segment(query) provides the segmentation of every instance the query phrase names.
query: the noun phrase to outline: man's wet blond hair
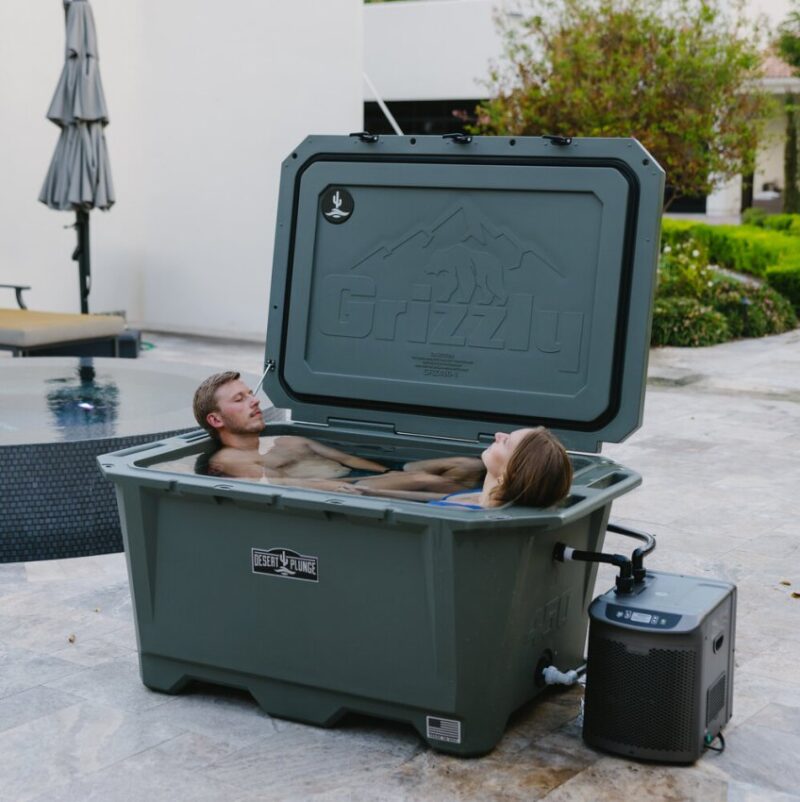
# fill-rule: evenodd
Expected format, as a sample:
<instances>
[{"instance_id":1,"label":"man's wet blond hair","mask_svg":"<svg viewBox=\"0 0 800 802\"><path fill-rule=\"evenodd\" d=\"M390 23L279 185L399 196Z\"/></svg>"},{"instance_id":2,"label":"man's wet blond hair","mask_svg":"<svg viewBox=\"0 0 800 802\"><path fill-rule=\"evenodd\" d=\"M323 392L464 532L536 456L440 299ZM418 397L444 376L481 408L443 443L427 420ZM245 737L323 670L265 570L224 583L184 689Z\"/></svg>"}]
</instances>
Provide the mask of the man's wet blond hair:
<instances>
[{"instance_id":1,"label":"man's wet blond hair","mask_svg":"<svg viewBox=\"0 0 800 802\"><path fill-rule=\"evenodd\" d=\"M211 376L202 382L195 392L193 402L193 410L196 421L203 428L215 439L219 439L217 430L207 422L207 416L211 413L217 411L218 407L216 396L217 390L224 385L240 378L240 372L226 371Z\"/></svg>"}]
</instances>

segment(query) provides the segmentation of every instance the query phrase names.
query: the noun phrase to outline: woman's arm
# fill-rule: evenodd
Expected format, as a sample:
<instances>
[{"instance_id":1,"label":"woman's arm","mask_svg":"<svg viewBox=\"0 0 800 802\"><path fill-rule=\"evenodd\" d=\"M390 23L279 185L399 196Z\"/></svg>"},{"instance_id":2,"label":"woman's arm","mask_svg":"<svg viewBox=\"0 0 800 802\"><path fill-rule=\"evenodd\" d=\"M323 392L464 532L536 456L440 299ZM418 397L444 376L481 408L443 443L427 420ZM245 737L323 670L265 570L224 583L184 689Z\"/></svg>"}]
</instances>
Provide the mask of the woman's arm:
<instances>
[{"instance_id":1,"label":"woman's arm","mask_svg":"<svg viewBox=\"0 0 800 802\"><path fill-rule=\"evenodd\" d=\"M379 476L363 478L356 481L356 487L362 490L366 489L380 491L387 490L420 492L433 494L433 497L439 498L450 493L465 489L462 485L447 477L430 473L420 472L392 471Z\"/></svg>"},{"instance_id":2,"label":"woman's arm","mask_svg":"<svg viewBox=\"0 0 800 802\"><path fill-rule=\"evenodd\" d=\"M386 488L370 488L359 484L358 488L361 494L365 496L376 497L381 497L424 502L442 499L445 494L440 493L408 490L394 490Z\"/></svg>"},{"instance_id":3,"label":"woman's arm","mask_svg":"<svg viewBox=\"0 0 800 802\"><path fill-rule=\"evenodd\" d=\"M335 479L306 479L279 477L265 477L260 480L262 483L280 486L304 488L338 492L358 495L362 494L360 490L356 489L355 485Z\"/></svg>"},{"instance_id":4,"label":"woman's arm","mask_svg":"<svg viewBox=\"0 0 800 802\"><path fill-rule=\"evenodd\" d=\"M476 487L482 483L485 475L485 467L479 457L449 457L409 462L404 465L403 470L410 472L422 472L442 476L459 484L462 490Z\"/></svg>"}]
</instances>

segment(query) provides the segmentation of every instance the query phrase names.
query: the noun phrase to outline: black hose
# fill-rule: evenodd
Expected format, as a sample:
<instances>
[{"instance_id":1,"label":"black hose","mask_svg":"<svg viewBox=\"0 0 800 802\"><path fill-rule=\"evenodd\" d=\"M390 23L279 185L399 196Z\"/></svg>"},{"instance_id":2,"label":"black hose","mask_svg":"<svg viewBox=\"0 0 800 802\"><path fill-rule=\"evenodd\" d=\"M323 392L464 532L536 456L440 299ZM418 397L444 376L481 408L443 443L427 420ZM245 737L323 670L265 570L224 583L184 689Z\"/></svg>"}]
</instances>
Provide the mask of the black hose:
<instances>
[{"instance_id":1,"label":"black hose","mask_svg":"<svg viewBox=\"0 0 800 802\"><path fill-rule=\"evenodd\" d=\"M601 552L580 551L569 548L563 543L556 543L554 548L553 559L563 562L567 559L588 562L607 563L619 567L620 571L616 579L617 592L624 593L629 593L633 591L635 585L642 583L647 575L643 563L643 558L656 549L656 539L652 534L609 522L607 526L607 531L612 532L636 539L645 543L645 547L639 547L634 550L630 558L617 554L608 554Z\"/></svg>"},{"instance_id":2,"label":"black hose","mask_svg":"<svg viewBox=\"0 0 800 802\"><path fill-rule=\"evenodd\" d=\"M631 593L635 584L632 561L624 555L574 550L559 542L554 545L553 559L560 561L570 560L611 564L617 566L620 570L616 580L617 591L621 593Z\"/></svg>"},{"instance_id":3,"label":"black hose","mask_svg":"<svg viewBox=\"0 0 800 802\"><path fill-rule=\"evenodd\" d=\"M656 540L654 535L646 532L622 526L613 522L609 522L607 526L607 531L612 532L643 541L647 545L643 548L637 548L633 551L631 559L633 570L633 579L636 584L643 582L646 575L646 571L643 565L643 557L653 552L656 547Z\"/></svg>"}]
</instances>

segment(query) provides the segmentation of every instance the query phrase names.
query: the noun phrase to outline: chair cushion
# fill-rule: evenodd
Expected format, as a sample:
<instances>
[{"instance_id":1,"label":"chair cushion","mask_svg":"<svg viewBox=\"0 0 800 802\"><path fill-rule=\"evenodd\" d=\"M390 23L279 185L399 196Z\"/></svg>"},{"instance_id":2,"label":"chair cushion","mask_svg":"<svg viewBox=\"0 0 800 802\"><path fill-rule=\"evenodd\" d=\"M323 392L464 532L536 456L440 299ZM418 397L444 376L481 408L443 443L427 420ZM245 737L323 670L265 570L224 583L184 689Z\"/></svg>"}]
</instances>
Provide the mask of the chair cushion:
<instances>
[{"instance_id":1,"label":"chair cushion","mask_svg":"<svg viewBox=\"0 0 800 802\"><path fill-rule=\"evenodd\" d=\"M123 331L125 322L121 316L43 312L2 308L0 312L0 345L23 348L72 341L116 336Z\"/></svg>"}]
</instances>

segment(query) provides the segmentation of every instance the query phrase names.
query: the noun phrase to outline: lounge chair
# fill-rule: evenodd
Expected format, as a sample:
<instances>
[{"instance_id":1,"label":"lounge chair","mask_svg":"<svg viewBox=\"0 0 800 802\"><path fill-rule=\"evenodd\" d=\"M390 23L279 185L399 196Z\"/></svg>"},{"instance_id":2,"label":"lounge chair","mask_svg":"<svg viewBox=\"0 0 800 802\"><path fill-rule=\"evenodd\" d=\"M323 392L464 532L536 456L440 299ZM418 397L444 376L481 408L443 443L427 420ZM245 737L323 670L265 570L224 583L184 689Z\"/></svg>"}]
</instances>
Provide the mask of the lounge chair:
<instances>
[{"instance_id":1,"label":"lounge chair","mask_svg":"<svg viewBox=\"0 0 800 802\"><path fill-rule=\"evenodd\" d=\"M31 288L25 285L0 284L0 288L15 290L18 309L0 307L0 350L10 350L14 356L120 356L120 337L126 325L122 316L110 315L40 312L28 310L21 294Z\"/></svg>"}]
</instances>

